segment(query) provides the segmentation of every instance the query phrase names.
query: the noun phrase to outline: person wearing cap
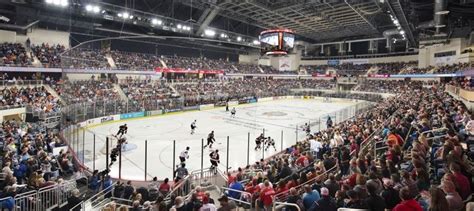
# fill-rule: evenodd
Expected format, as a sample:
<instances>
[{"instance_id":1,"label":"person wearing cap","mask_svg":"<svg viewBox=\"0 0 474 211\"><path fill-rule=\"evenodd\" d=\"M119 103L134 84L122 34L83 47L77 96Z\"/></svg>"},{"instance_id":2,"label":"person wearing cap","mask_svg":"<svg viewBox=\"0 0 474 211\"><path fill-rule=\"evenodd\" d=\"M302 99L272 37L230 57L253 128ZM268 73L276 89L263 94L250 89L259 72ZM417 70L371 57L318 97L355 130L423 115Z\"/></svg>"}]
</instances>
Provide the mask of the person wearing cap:
<instances>
[{"instance_id":1,"label":"person wearing cap","mask_svg":"<svg viewBox=\"0 0 474 211\"><path fill-rule=\"evenodd\" d=\"M390 210L394 208L401 200L399 196L399 192L395 189L394 190L394 185L392 180L390 179L384 178L383 181L384 190L382 191L381 195L385 202L386 208Z\"/></svg>"},{"instance_id":2,"label":"person wearing cap","mask_svg":"<svg viewBox=\"0 0 474 211\"><path fill-rule=\"evenodd\" d=\"M312 204L312 206L307 210L310 211L335 211L338 209L337 206L335 199L331 197L329 191L326 187L322 187L320 190L321 194L321 198Z\"/></svg>"},{"instance_id":3,"label":"person wearing cap","mask_svg":"<svg viewBox=\"0 0 474 211\"><path fill-rule=\"evenodd\" d=\"M199 210L200 211L217 211L217 209L215 205L210 203L209 202L209 198L206 196L204 196L202 201L203 203Z\"/></svg>"},{"instance_id":4,"label":"person wearing cap","mask_svg":"<svg viewBox=\"0 0 474 211\"><path fill-rule=\"evenodd\" d=\"M222 195L218 200L220 204L220 207L216 210L219 211L230 211L237 208L237 207L234 201L229 201L228 197L226 195Z\"/></svg>"}]
</instances>

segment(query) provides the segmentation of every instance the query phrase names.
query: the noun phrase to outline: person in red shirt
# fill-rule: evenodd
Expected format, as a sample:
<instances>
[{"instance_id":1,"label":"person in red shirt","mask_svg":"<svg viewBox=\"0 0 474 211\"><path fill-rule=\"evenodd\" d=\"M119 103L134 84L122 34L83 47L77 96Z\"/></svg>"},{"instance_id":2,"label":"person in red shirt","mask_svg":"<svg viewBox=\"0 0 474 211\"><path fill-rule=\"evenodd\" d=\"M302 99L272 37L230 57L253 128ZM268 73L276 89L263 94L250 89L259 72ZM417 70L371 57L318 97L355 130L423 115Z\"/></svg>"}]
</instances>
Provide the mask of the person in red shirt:
<instances>
[{"instance_id":1,"label":"person in red shirt","mask_svg":"<svg viewBox=\"0 0 474 211\"><path fill-rule=\"evenodd\" d=\"M309 165L309 161L307 157L306 158L306 154L304 151L303 154L302 152L300 156L296 161L296 163L298 166L305 167Z\"/></svg>"},{"instance_id":2,"label":"person in red shirt","mask_svg":"<svg viewBox=\"0 0 474 211\"><path fill-rule=\"evenodd\" d=\"M286 188L286 183L283 179L282 181L278 182L278 187L276 189L276 194L284 193L288 191L287 186Z\"/></svg>"},{"instance_id":3,"label":"person in red shirt","mask_svg":"<svg viewBox=\"0 0 474 211\"><path fill-rule=\"evenodd\" d=\"M294 174L293 176L292 174L292 179L289 181L288 182L286 185L286 189L288 189L288 190L292 188L297 186L298 184L298 178L296 174Z\"/></svg>"},{"instance_id":4,"label":"person in red shirt","mask_svg":"<svg viewBox=\"0 0 474 211\"><path fill-rule=\"evenodd\" d=\"M236 177L235 176L231 176L233 175L229 172L227 173L228 179L228 185L229 185L235 181L236 181Z\"/></svg>"},{"instance_id":5,"label":"person in red shirt","mask_svg":"<svg viewBox=\"0 0 474 211\"><path fill-rule=\"evenodd\" d=\"M197 199L201 201L201 203L206 195L204 191L201 190L203 189L199 186L198 185L195 189L197 197Z\"/></svg>"},{"instance_id":6,"label":"person in red shirt","mask_svg":"<svg viewBox=\"0 0 474 211\"><path fill-rule=\"evenodd\" d=\"M159 187L159 192L163 194L163 195L167 195L167 193L169 193L171 187L170 186L168 182L169 182L169 179L167 178L166 177L164 181Z\"/></svg>"},{"instance_id":7,"label":"person in red shirt","mask_svg":"<svg viewBox=\"0 0 474 211\"><path fill-rule=\"evenodd\" d=\"M270 185L270 183L266 180L264 183L264 187L261 189L260 194L260 207L265 209L266 210L271 210L271 209L273 202L273 196L275 195L275 191L274 190Z\"/></svg>"},{"instance_id":8,"label":"person in red shirt","mask_svg":"<svg viewBox=\"0 0 474 211\"><path fill-rule=\"evenodd\" d=\"M421 211L423 210L420 205L414 198L411 193L408 187L405 187L400 190L399 195L402 200L398 205L396 205L392 211Z\"/></svg>"},{"instance_id":9,"label":"person in red shirt","mask_svg":"<svg viewBox=\"0 0 474 211\"><path fill-rule=\"evenodd\" d=\"M467 199L472 192L471 191L469 180L467 177L460 172L460 167L458 164L454 163L451 163L449 167L459 187L459 192L463 200Z\"/></svg>"}]
</instances>

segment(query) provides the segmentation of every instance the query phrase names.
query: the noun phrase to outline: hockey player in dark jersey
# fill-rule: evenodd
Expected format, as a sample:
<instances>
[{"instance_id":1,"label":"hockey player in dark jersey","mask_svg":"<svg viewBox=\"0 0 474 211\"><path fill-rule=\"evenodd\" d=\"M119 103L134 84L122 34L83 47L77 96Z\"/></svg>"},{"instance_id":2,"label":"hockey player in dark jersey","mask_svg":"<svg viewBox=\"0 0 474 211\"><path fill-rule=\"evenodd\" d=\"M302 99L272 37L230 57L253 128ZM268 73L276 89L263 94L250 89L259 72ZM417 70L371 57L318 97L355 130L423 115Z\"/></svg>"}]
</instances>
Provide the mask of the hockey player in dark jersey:
<instances>
[{"instance_id":1,"label":"hockey player in dark jersey","mask_svg":"<svg viewBox=\"0 0 474 211\"><path fill-rule=\"evenodd\" d=\"M215 174L217 173L217 169L218 165L220 162L219 153L218 155L218 151L216 148L216 150L212 152L209 154L211 165L211 169L214 173Z\"/></svg>"},{"instance_id":2,"label":"hockey player in dark jersey","mask_svg":"<svg viewBox=\"0 0 474 211\"><path fill-rule=\"evenodd\" d=\"M261 146L265 140L265 138L263 134L264 133L260 134L260 136L255 139L255 145L256 143L255 150L261 149Z\"/></svg>"},{"instance_id":3,"label":"hockey player in dark jersey","mask_svg":"<svg viewBox=\"0 0 474 211\"><path fill-rule=\"evenodd\" d=\"M124 123L124 125L119 126L119 130L116 135L116 137L120 137L127 133L128 128L126 123L125 125Z\"/></svg>"},{"instance_id":4,"label":"hockey player in dark jersey","mask_svg":"<svg viewBox=\"0 0 474 211\"><path fill-rule=\"evenodd\" d=\"M212 147L212 145L215 141L214 135L214 131L213 131L208 135L207 139L207 143L204 147L205 149L208 145L211 149Z\"/></svg>"},{"instance_id":5,"label":"hockey player in dark jersey","mask_svg":"<svg viewBox=\"0 0 474 211\"><path fill-rule=\"evenodd\" d=\"M190 128L191 126L191 134L194 134L195 133L195 129L197 128L196 124L196 120L195 120L191 123Z\"/></svg>"}]
</instances>

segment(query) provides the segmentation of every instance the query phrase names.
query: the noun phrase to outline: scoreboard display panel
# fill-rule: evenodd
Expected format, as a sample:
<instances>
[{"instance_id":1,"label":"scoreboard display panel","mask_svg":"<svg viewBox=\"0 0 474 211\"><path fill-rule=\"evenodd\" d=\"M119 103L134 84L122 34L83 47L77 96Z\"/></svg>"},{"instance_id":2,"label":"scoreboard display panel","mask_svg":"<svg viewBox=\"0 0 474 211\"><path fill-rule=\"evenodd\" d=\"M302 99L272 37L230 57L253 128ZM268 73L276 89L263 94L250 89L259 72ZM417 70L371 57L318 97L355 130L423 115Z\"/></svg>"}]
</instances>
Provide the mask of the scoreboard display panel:
<instances>
[{"instance_id":1,"label":"scoreboard display panel","mask_svg":"<svg viewBox=\"0 0 474 211\"><path fill-rule=\"evenodd\" d=\"M261 55L285 55L293 49L294 45L295 35L291 30L285 29L276 29L274 30L269 30L261 32L259 39L261 47Z\"/></svg>"}]
</instances>

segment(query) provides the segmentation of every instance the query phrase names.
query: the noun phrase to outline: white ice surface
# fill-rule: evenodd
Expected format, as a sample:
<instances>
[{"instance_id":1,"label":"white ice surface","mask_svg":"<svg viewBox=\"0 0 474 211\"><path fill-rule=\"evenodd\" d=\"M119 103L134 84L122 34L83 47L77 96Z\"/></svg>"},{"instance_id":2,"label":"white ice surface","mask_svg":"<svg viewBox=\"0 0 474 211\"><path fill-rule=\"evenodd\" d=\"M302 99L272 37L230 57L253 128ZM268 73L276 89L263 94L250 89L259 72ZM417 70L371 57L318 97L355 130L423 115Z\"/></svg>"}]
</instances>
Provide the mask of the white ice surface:
<instances>
[{"instance_id":1,"label":"white ice surface","mask_svg":"<svg viewBox=\"0 0 474 211\"><path fill-rule=\"evenodd\" d=\"M346 101L341 101L330 103L326 103L319 100L286 99L281 100L236 106L236 118L231 118L229 112L225 112L225 108L217 108L209 110L184 112L117 122L96 126L88 129L85 140L92 140L92 134L96 133L96 153L95 168L101 170L105 169L105 142L106 136L116 133L119 126L125 123L129 126L126 136L131 148L136 148L122 153L122 179L141 180L145 179L145 140L148 140L147 167L147 179L157 176L160 180L166 177L172 178L173 152L173 140L176 140L176 164L179 163L179 153L189 146L190 150L190 159L185 162L189 171L201 169L201 138L206 145L206 136L214 129L216 141L212 149L219 149L221 164L220 168L225 170L226 162L226 140L229 135L229 166L233 169L247 166L248 133L250 133L250 141L249 160L251 164L260 159L274 154L282 149L281 135L283 130L283 149L295 143L297 139L295 129L307 122L317 122L321 118L323 123L320 127L325 127L324 123L329 113L333 113L356 104L356 102ZM270 149L262 154L261 150L255 151L255 138L262 132L265 128L265 136L270 136L275 139L277 151ZM93 149L91 141L85 143L86 165L92 169L92 155ZM205 148L204 152L203 167L210 167L209 156L209 148ZM111 176L118 179L118 161L111 168ZM190 135L190 125L193 120L197 120L197 129L194 135ZM297 135L300 140L306 135L300 130ZM312 131L320 130L319 126L312 126Z\"/></svg>"}]
</instances>

